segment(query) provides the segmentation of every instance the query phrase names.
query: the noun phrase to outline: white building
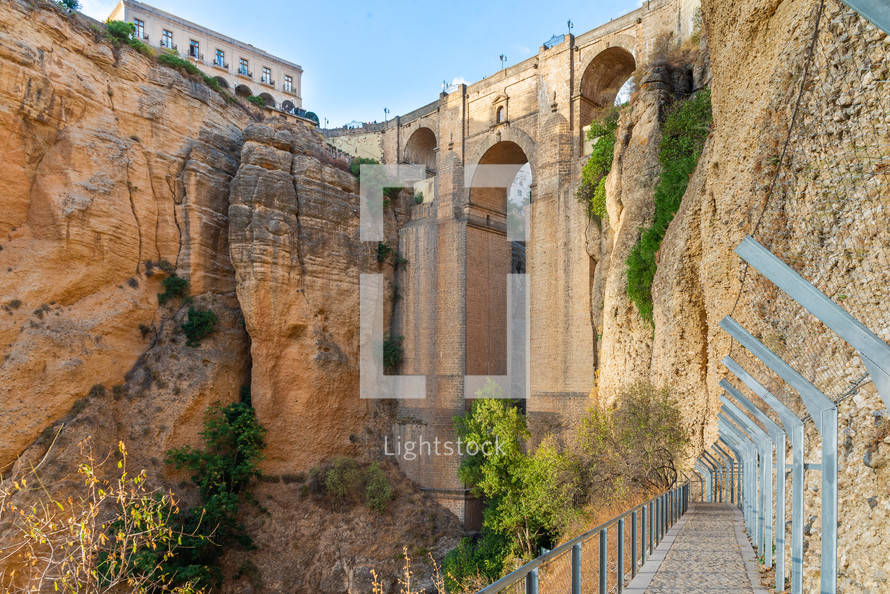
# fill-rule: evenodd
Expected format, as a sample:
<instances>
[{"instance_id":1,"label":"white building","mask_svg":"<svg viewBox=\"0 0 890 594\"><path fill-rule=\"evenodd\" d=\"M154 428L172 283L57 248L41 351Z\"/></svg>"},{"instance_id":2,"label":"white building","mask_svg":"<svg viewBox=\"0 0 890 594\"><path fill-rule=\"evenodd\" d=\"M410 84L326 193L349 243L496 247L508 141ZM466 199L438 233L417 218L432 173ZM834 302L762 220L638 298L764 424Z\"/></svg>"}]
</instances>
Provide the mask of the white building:
<instances>
[{"instance_id":1,"label":"white building","mask_svg":"<svg viewBox=\"0 0 890 594\"><path fill-rule=\"evenodd\" d=\"M301 91L301 77L303 70L299 65L274 56L251 45L221 34L146 4L133 0L121 0L110 15L108 19L134 23L137 37L144 42L159 49L176 51L181 57L189 59L203 72L216 78L222 87L239 96L261 96L268 106L295 113L302 106Z\"/></svg>"}]
</instances>

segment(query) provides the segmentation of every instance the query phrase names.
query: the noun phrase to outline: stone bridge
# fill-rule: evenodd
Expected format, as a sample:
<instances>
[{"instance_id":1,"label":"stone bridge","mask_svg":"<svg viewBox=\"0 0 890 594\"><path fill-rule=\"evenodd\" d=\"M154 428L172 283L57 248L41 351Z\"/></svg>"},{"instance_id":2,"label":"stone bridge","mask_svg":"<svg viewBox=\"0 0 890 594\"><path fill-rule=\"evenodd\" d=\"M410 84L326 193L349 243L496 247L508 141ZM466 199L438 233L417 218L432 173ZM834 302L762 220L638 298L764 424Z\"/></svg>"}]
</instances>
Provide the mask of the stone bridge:
<instances>
[{"instance_id":1,"label":"stone bridge","mask_svg":"<svg viewBox=\"0 0 890 594\"><path fill-rule=\"evenodd\" d=\"M432 103L384 123L353 129L324 130L330 144L351 154L387 162L425 164L429 178L418 187L424 190L424 203L412 207L411 221L399 230L399 250L409 263L396 280L402 292L391 331L404 337L405 356L400 373L427 375L426 399L401 402L395 439L453 439L452 417L466 411L463 376L506 374L506 275L519 266L528 271L531 291L531 396L526 406L535 429L543 430L555 422L557 414L584 403L594 383L597 328L591 322L592 281L596 264L585 249L588 216L574 196L586 156L584 133L596 110L612 104L619 90L662 34L684 39L691 32L695 0L653 0L634 11L578 36L566 35L540 47L537 55L476 82L442 94ZM465 189L464 167L480 164L527 164L531 170L530 234L525 245L513 245L506 239L507 189ZM472 526L480 521L478 509L456 477L457 457L420 456L412 461L399 460L409 475Z\"/></svg>"}]
</instances>

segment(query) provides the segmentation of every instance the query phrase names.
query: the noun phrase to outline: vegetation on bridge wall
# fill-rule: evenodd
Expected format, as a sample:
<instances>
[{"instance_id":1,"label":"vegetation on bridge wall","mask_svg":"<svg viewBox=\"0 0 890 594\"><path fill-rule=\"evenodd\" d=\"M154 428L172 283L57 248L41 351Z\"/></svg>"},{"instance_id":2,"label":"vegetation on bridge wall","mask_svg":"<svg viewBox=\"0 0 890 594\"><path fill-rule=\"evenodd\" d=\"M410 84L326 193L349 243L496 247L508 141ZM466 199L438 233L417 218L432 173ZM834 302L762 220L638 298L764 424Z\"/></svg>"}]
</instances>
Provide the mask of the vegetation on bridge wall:
<instances>
[{"instance_id":1,"label":"vegetation on bridge wall","mask_svg":"<svg viewBox=\"0 0 890 594\"><path fill-rule=\"evenodd\" d=\"M576 192L576 199L586 206L590 217L599 222L607 217L605 185L606 178L611 170L617 136L616 136L621 107L613 106L603 110L592 122L587 134L587 139L594 142L591 154L582 171L582 178L581 183Z\"/></svg>"},{"instance_id":2,"label":"vegetation on bridge wall","mask_svg":"<svg viewBox=\"0 0 890 594\"><path fill-rule=\"evenodd\" d=\"M653 324L653 300L651 289L657 267L656 256L668 227L679 207L691 176L694 172L712 124L712 115L710 90L704 89L686 101L674 104L668 113L664 123L659 158L662 168L661 176L655 191L654 199L656 208L653 223L647 228L642 229L640 238L627 258L627 292L642 318Z\"/></svg>"}]
</instances>

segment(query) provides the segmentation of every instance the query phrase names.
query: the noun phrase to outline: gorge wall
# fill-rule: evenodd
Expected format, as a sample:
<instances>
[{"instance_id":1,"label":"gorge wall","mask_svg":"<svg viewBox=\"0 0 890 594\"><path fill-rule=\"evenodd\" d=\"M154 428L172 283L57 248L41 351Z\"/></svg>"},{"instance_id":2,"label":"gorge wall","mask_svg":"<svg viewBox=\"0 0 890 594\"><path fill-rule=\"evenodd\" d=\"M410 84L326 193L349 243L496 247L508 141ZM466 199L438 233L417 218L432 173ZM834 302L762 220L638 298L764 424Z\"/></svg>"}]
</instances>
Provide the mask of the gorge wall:
<instances>
[{"instance_id":1,"label":"gorge wall","mask_svg":"<svg viewBox=\"0 0 890 594\"><path fill-rule=\"evenodd\" d=\"M173 483L186 479L164 467L162 454L172 447L198 443L203 413L213 401L232 402L248 384L260 421L270 430L264 472L275 477L298 473L337 453L379 459L381 435L419 430L410 405L396 412L358 398L358 284L360 272L384 273L389 289L387 312L394 302L393 261L378 262L376 245L359 242L357 181L329 158L320 135L304 127L269 120L178 72L158 65L128 48L113 48L85 19L17 0L0 3L0 241L0 435L0 470L40 460L53 445L45 470L62 476L86 435L107 450L123 439L137 462ZM817 1L811 0L745 0L726 4L704 0L702 8L707 38L702 59L693 65L648 72L636 100L621 118L614 164L607 183L608 221L601 227L587 223L573 195L584 158L572 148L579 139L551 109L550 93L536 98L544 108L539 130L551 133L525 155L531 161L551 150L567 160L545 160L547 197L532 208L554 246L539 250L539 265L557 254L573 272L540 297L588 321L583 329L596 352L574 356L568 347L552 354L555 360L590 360L592 398L574 397L573 409L611 400L627 384L640 379L672 385L694 440L690 458L715 439L722 358L730 352L730 339L716 325L732 308L741 286L740 262L732 250L749 231L774 170L769 166L784 135ZM337 546L338 531L320 523L300 524L297 487L280 482L261 485L275 517L295 529L265 532L257 559L265 574L280 576L278 592L291 583L334 591L362 591L367 569L394 553L367 540L369 526L394 542L407 540L416 525L431 540L430 518L456 532L443 510L406 481L404 516L416 516L402 532L378 518L309 507L317 515L333 514L365 556ZM890 569L868 549L889 538L888 443L874 441L873 413L883 408L872 383L840 405L843 428L841 514L842 585L850 591L879 590ZM640 318L625 291L624 260L653 212L652 193L660 171L657 156L664 107L702 84L712 88L714 127L689 188L661 246L653 288L654 328ZM414 303L410 287L435 294L439 286L420 277L422 262L448 261L461 249L462 235L436 220L456 211L397 200L386 221L386 239L395 248L400 231L409 269L403 280L404 302ZM188 278L195 303L218 313L218 331L196 348L186 346L179 328L187 315L182 303L158 306L161 281L171 271ZM834 0L827 0L826 20L858 23L861 53L886 48L887 39ZM405 326L423 337L427 323L450 327L461 322L458 306L441 315L429 309ZM282 543L313 539L319 530L333 562L322 566L310 550L275 553ZM465 191L457 157L452 155L438 168L440 190ZM451 408L436 421L449 429L452 413L466 406L457 383L438 386ZM463 102L457 96L444 99L449 126L456 127ZM817 566L819 524L814 521L805 564ZM868 213L857 213L850 224L865 231L876 224ZM408 366L439 359L438 350L425 349ZM874 77L886 81L888 62L873 59ZM527 142L521 134L506 127L497 140ZM743 324L759 324L749 308L736 315ZM810 488L806 505L817 518L818 498ZM561 102L574 102L573 89L559 87ZM488 116L482 113L474 125L488 135ZM461 365L448 363L443 374L462 375ZM441 242L439 251L424 252L422 242ZM548 400L543 412L560 414L560 405ZM480 159L489 146L480 141L472 152ZM259 531L267 521L258 515L248 520ZM839 103L826 119L853 107Z\"/></svg>"}]
</instances>

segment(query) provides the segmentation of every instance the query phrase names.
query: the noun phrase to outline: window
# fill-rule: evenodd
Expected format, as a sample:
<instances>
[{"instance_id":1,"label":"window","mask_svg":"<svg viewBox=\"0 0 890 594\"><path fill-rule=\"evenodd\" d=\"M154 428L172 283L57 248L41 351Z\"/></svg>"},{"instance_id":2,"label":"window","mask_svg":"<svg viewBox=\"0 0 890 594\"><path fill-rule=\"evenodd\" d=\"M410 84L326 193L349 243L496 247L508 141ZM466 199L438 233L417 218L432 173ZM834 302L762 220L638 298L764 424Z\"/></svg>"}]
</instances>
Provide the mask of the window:
<instances>
[{"instance_id":1,"label":"window","mask_svg":"<svg viewBox=\"0 0 890 594\"><path fill-rule=\"evenodd\" d=\"M217 49L215 54L214 65L224 68L227 68L228 66L225 62L225 53L223 50Z\"/></svg>"},{"instance_id":2,"label":"window","mask_svg":"<svg viewBox=\"0 0 890 594\"><path fill-rule=\"evenodd\" d=\"M194 40L190 40L189 49L189 56L196 59L200 59L203 57L200 51L200 47L199 42Z\"/></svg>"},{"instance_id":3,"label":"window","mask_svg":"<svg viewBox=\"0 0 890 594\"><path fill-rule=\"evenodd\" d=\"M247 76L253 76L249 71L249 64L248 60L244 58L240 58L239 67L239 74Z\"/></svg>"},{"instance_id":4,"label":"window","mask_svg":"<svg viewBox=\"0 0 890 594\"><path fill-rule=\"evenodd\" d=\"M134 19L135 30L135 34L137 39L147 39L145 32L144 21L138 19Z\"/></svg>"},{"instance_id":5,"label":"window","mask_svg":"<svg viewBox=\"0 0 890 594\"><path fill-rule=\"evenodd\" d=\"M496 123L500 123L504 122L505 118L505 111L503 106L499 106L497 109L496 114Z\"/></svg>"},{"instance_id":6,"label":"window","mask_svg":"<svg viewBox=\"0 0 890 594\"><path fill-rule=\"evenodd\" d=\"M293 92L293 79L291 75L285 75L284 80L284 90L288 92Z\"/></svg>"},{"instance_id":7,"label":"window","mask_svg":"<svg viewBox=\"0 0 890 594\"><path fill-rule=\"evenodd\" d=\"M271 76L271 69L267 67L262 67L262 82L269 84L273 84Z\"/></svg>"},{"instance_id":8,"label":"window","mask_svg":"<svg viewBox=\"0 0 890 594\"><path fill-rule=\"evenodd\" d=\"M171 49L175 49L175 45L173 43L173 35L171 31L165 29L163 32L163 37L161 41L161 46L167 48Z\"/></svg>"}]
</instances>

